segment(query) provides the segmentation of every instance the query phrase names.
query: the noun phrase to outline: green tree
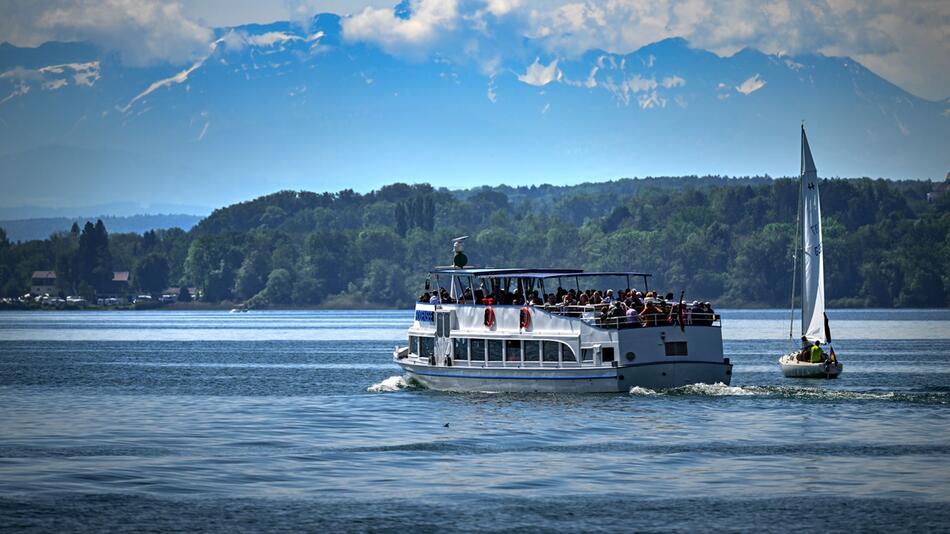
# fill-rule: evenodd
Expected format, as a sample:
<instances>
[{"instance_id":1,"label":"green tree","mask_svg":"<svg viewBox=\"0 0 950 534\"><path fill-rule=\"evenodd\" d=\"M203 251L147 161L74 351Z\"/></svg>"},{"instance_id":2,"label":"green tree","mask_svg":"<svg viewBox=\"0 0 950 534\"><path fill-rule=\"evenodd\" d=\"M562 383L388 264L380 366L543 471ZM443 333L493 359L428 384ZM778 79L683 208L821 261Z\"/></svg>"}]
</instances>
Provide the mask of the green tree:
<instances>
[{"instance_id":1,"label":"green tree","mask_svg":"<svg viewBox=\"0 0 950 534\"><path fill-rule=\"evenodd\" d=\"M254 250L246 257L235 275L235 283L234 292L237 297L243 299L248 299L255 295L263 289L266 283L265 278L267 271L267 263L263 255Z\"/></svg>"},{"instance_id":2,"label":"green tree","mask_svg":"<svg viewBox=\"0 0 950 534\"><path fill-rule=\"evenodd\" d=\"M169 266L166 259L160 255L155 253L150 253L142 258L137 264L134 270L134 281L139 288L153 295L157 294L164 290L168 285Z\"/></svg>"},{"instance_id":3,"label":"green tree","mask_svg":"<svg viewBox=\"0 0 950 534\"><path fill-rule=\"evenodd\" d=\"M290 273L285 269L275 269L269 274L265 290L267 299L270 303L279 304L286 304L290 303L293 290L293 281Z\"/></svg>"}]
</instances>

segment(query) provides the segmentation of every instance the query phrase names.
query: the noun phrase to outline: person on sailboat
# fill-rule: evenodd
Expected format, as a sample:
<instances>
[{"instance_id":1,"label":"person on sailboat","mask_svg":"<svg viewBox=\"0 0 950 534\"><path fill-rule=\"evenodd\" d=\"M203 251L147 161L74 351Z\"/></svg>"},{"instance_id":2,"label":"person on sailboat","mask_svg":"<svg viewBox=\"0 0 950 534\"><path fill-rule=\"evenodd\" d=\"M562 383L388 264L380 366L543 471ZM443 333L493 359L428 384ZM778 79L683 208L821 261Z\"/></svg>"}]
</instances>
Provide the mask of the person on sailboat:
<instances>
[{"instance_id":1,"label":"person on sailboat","mask_svg":"<svg viewBox=\"0 0 950 534\"><path fill-rule=\"evenodd\" d=\"M810 352L813 344L806 336L802 336L801 339L802 344L802 348L799 352L797 356L797 361L805 362L810 360Z\"/></svg>"},{"instance_id":2,"label":"person on sailboat","mask_svg":"<svg viewBox=\"0 0 950 534\"><path fill-rule=\"evenodd\" d=\"M814 344L810 349L810 363L822 363L825 359L825 355L823 351L820 346L820 340L815 340Z\"/></svg>"}]
</instances>

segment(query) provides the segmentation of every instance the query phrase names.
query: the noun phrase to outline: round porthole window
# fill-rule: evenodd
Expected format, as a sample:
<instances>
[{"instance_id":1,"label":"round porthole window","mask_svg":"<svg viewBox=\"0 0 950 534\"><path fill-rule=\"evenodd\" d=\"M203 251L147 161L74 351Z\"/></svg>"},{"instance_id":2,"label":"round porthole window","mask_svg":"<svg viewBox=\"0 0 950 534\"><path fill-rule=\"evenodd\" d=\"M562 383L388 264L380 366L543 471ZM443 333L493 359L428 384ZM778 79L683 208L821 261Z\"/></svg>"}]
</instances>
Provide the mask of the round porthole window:
<instances>
[{"instance_id":1,"label":"round porthole window","mask_svg":"<svg viewBox=\"0 0 950 534\"><path fill-rule=\"evenodd\" d=\"M634 352L632 351L630 351L626 353L625 356L628 361L632 361L634 360L636 356Z\"/></svg>"}]
</instances>

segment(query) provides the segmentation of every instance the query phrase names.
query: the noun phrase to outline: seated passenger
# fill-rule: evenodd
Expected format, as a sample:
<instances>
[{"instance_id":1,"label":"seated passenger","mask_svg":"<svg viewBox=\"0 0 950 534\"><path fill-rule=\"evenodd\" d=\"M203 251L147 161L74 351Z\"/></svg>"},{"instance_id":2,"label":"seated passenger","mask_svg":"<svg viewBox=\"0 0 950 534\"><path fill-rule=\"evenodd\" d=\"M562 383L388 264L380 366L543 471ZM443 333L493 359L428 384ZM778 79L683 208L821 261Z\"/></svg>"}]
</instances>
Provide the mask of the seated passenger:
<instances>
[{"instance_id":1,"label":"seated passenger","mask_svg":"<svg viewBox=\"0 0 950 534\"><path fill-rule=\"evenodd\" d=\"M430 299L430 294L426 290L419 298L419 302L422 303L428 303Z\"/></svg>"},{"instance_id":2,"label":"seated passenger","mask_svg":"<svg viewBox=\"0 0 950 534\"><path fill-rule=\"evenodd\" d=\"M644 307L640 314L641 318L646 326L658 326L660 318L663 314L653 299L653 301L645 301Z\"/></svg>"},{"instance_id":3,"label":"seated passenger","mask_svg":"<svg viewBox=\"0 0 950 534\"><path fill-rule=\"evenodd\" d=\"M826 357L823 351L820 346L820 341L816 340L810 349L810 363L819 363L824 362Z\"/></svg>"},{"instance_id":4,"label":"seated passenger","mask_svg":"<svg viewBox=\"0 0 950 534\"><path fill-rule=\"evenodd\" d=\"M639 314L636 309L632 307L628 307L626 313L626 319L628 324L632 326L637 327L642 326L642 322Z\"/></svg>"},{"instance_id":5,"label":"seated passenger","mask_svg":"<svg viewBox=\"0 0 950 534\"><path fill-rule=\"evenodd\" d=\"M433 292L429 300L430 305L431 304L441 304L441 300L438 292Z\"/></svg>"},{"instance_id":6,"label":"seated passenger","mask_svg":"<svg viewBox=\"0 0 950 534\"><path fill-rule=\"evenodd\" d=\"M581 306L587 306L591 303L590 302L588 295L585 293L581 293L579 298L578 301L578 305Z\"/></svg>"}]
</instances>

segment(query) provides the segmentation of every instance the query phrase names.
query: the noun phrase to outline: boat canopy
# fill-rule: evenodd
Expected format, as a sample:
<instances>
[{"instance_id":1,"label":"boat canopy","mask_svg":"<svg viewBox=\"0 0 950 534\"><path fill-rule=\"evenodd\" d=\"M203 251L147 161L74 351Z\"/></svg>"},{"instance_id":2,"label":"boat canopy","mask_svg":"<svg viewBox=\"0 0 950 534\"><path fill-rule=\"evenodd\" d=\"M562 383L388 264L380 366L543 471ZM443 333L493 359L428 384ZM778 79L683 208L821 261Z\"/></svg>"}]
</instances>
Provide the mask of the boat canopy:
<instances>
[{"instance_id":1,"label":"boat canopy","mask_svg":"<svg viewBox=\"0 0 950 534\"><path fill-rule=\"evenodd\" d=\"M432 270L430 274L457 276L470 276L482 278L516 278L537 279L560 278L576 277L581 278L591 277L624 276L649 277L653 275L648 273L629 271L585 271L578 269L520 269L516 268L504 269L459 269L446 268Z\"/></svg>"},{"instance_id":2,"label":"boat canopy","mask_svg":"<svg viewBox=\"0 0 950 534\"><path fill-rule=\"evenodd\" d=\"M487 277L526 277L531 274L534 277L539 274L545 274L553 276L558 276L571 275L583 273L582 269L538 269L516 268L458 268L446 267L433 269L430 274L464 276Z\"/></svg>"}]
</instances>

